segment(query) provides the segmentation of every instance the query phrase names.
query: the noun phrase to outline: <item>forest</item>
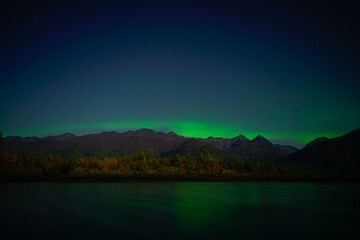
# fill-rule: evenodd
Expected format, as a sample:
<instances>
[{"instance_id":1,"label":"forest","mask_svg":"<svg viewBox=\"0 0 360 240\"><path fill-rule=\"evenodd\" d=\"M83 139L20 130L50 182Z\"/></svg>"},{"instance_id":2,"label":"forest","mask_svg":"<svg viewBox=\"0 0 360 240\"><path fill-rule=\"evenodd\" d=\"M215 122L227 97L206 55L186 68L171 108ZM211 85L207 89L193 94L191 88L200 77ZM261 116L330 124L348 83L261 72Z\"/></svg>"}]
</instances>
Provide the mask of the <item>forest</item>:
<instances>
[{"instance_id":1,"label":"forest","mask_svg":"<svg viewBox=\"0 0 360 240\"><path fill-rule=\"evenodd\" d=\"M292 166L284 166L278 167L273 164L266 164L259 162L251 162L245 161L238 157L229 159L216 159L207 151L200 153L196 159L193 159L189 156L181 156L178 154L172 157L152 157L146 151L142 150L133 156L119 156L83 157L85 156L75 157L70 155L63 157L58 154L54 156L50 154L45 156L41 150L35 151L31 154L25 152L21 153L9 153L1 143L1 136L0 139L0 176L24 176L65 177L81 177L104 176L186 176L202 175L223 176L231 176L253 174L268 174L273 175L292 172Z\"/></svg>"}]
</instances>

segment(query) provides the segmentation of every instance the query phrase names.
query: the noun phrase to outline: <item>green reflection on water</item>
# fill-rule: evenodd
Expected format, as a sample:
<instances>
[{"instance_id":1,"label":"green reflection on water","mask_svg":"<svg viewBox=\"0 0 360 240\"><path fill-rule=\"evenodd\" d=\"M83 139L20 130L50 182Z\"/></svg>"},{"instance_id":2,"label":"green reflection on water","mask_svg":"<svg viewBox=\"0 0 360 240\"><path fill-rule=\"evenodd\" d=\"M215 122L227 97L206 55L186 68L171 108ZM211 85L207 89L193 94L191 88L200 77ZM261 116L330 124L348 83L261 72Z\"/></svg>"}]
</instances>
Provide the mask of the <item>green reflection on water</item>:
<instances>
[{"instance_id":1,"label":"green reflection on water","mask_svg":"<svg viewBox=\"0 0 360 240\"><path fill-rule=\"evenodd\" d=\"M172 183L173 205L171 211L175 218L181 230L193 232L195 231L199 233L209 231L209 229L214 232L221 221L230 221L236 211L238 216L234 216L244 224L256 225L269 218L263 210L266 208L275 208L302 207L311 208L317 210L321 208L321 202L316 201L318 185L314 184L301 183L299 184L279 183L275 184L271 183L265 183L249 182L247 183Z\"/></svg>"},{"instance_id":2,"label":"green reflection on water","mask_svg":"<svg viewBox=\"0 0 360 240\"><path fill-rule=\"evenodd\" d=\"M224 239L229 238L264 239L270 236L282 239L313 239L337 237L348 238L357 234L358 225L360 190L359 184L274 183L262 182L232 183L180 182L178 183L122 183L56 184L39 183L19 184L0 184L0 206L4 206L0 218L6 236L14 235L19 239L25 239L28 233L34 234L41 233L47 237L54 233L54 226L58 227L59 238L63 239L70 235L80 240L85 230L95 239L111 238L116 240L120 237L127 239ZM36 225L27 225L33 221Z\"/></svg>"},{"instance_id":3,"label":"green reflection on water","mask_svg":"<svg viewBox=\"0 0 360 240\"><path fill-rule=\"evenodd\" d=\"M220 221L231 218L232 216L239 206L255 206L261 204L261 200L259 194L259 185L256 183L236 184L235 188L233 183L177 183L173 185L174 193L173 210L174 217L176 218L180 228L198 232L210 230L214 231ZM254 216L256 219L256 212Z\"/></svg>"}]
</instances>

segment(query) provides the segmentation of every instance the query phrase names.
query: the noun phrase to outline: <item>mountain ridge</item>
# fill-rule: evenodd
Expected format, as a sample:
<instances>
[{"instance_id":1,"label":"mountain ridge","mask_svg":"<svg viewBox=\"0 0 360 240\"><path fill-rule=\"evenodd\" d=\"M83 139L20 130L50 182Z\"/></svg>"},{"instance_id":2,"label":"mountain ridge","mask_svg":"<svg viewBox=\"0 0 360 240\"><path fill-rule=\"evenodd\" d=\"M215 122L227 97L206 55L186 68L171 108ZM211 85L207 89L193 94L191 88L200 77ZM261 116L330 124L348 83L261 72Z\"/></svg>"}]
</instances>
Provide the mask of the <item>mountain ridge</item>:
<instances>
[{"instance_id":1,"label":"mountain ridge","mask_svg":"<svg viewBox=\"0 0 360 240\"><path fill-rule=\"evenodd\" d=\"M215 154L224 155L236 155L250 161L257 161L269 159L274 159L286 156L286 153L278 149L269 141L260 135L252 140L248 139L243 135L239 135L233 138L221 138L217 137L201 138L191 138L182 136L172 132L166 133L143 128L144 129L130 130L125 132L105 131L100 133L77 136L71 133L66 133L54 136L47 136L42 138L34 137L4 137L4 145L12 152L26 152L30 153L35 150L41 150L46 154L72 154L76 155L83 154L87 156L98 155L132 155L141 150L146 150L152 155L157 156L161 156L169 154L175 154L177 150L181 154L185 154L185 150L180 148L188 139L193 139L187 144L195 146L187 147L193 149L190 155L195 155L195 148L197 153L206 148ZM201 147L199 147L200 142L205 144Z\"/></svg>"},{"instance_id":2,"label":"mountain ridge","mask_svg":"<svg viewBox=\"0 0 360 240\"><path fill-rule=\"evenodd\" d=\"M279 148L283 151L289 154L293 153L299 150L299 149L295 147L290 145L274 144L275 146Z\"/></svg>"},{"instance_id":3,"label":"mountain ridge","mask_svg":"<svg viewBox=\"0 0 360 240\"><path fill-rule=\"evenodd\" d=\"M242 135L231 138L212 137L204 138L191 138L182 136L172 132L166 133L149 129L141 129L124 132L107 131L95 134L91 134L79 136L70 133L66 133L55 136L49 136L41 138L37 137L27 137L11 136L3 138L3 144L9 152L21 153L25 152L32 154L41 150L45 154L58 154L66 156L68 154L76 156L83 155L88 157L97 156L136 155L139 151L144 150L154 157L169 157L179 155L187 156L192 159L196 159L202 153L209 153L220 160L233 159L239 158L245 161L251 161L289 165L305 170L320 169L332 171L337 169L345 171L355 171L360 170L360 129L352 131L342 136L329 139L321 138L317 138L302 149L288 153L280 148L284 145L275 145L260 135L251 140ZM291 146L284 146L287 147L295 148Z\"/></svg>"}]
</instances>

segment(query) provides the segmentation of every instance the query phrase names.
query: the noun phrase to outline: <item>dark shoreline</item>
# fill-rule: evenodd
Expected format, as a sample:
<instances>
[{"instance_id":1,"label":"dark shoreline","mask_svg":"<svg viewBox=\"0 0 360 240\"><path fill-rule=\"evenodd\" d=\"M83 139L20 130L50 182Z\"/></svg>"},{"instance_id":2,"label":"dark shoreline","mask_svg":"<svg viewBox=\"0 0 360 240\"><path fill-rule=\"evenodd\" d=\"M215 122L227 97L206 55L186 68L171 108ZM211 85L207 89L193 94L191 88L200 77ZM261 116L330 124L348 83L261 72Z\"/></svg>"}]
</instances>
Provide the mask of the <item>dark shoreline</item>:
<instances>
[{"instance_id":1,"label":"dark shoreline","mask_svg":"<svg viewBox=\"0 0 360 240\"><path fill-rule=\"evenodd\" d=\"M337 174L325 175L301 174L293 175L231 175L227 176L215 175L175 175L167 176L145 175L123 176L90 176L70 177L66 176L58 177L46 177L24 176L0 176L0 183L3 182L57 182L80 183L88 183L105 182L109 183L114 182L187 182L360 182L360 175L341 175Z\"/></svg>"}]
</instances>

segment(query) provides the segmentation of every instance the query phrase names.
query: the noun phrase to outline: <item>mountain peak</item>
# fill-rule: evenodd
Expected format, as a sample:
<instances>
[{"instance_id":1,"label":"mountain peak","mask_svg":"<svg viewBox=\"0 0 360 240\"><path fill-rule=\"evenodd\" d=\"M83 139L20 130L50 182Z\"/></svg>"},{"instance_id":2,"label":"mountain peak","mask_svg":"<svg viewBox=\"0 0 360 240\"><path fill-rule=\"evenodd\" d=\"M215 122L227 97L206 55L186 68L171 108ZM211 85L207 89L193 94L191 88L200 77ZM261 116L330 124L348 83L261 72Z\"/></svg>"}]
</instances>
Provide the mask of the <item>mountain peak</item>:
<instances>
[{"instance_id":1,"label":"mountain peak","mask_svg":"<svg viewBox=\"0 0 360 240\"><path fill-rule=\"evenodd\" d=\"M309 144L305 145L304 149L315 145L317 144L325 141L329 139L326 137L318 137L316 138L308 143Z\"/></svg>"},{"instance_id":2,"label":"mountain peak","mask_svg":"<svg viewBox=\"0 0 360 240\"><path fill-rule=\"evenodd\" d=\"M154 130L146 128L142 128L137 130L134 132L142 133L140 132L149 133L156 133Z\"/></svg>"},{"instance_id":3,"label":"mountain peak","mask_svg":"<svg viewBox=\"0 0 360 240\"><path fill-rule=\"evenodd\" d=\"M66 133L62 134L54 137L59 140L64 140L62 141L66 140L69 140L73 138L77 138L75 137L77 136L71 133Z\"/></svg>"},{"instance_id":4,"label":"mountain peak","mask_svg":"<svg viewBox=\"0 0 360 240\"><path fill-rule=\"evenodd\" d=\"M259 135L252 140L253 142L256 141L269 141L267 139L260 135Z\"/></svg>"},{"instance_id":5,"label":"mountain peak","mask_svg":"<svg viewBox=\"0 0 360 240\"><path fill-rule=\"evenodd\" d=\"M233 140L248 141L250 140L243 135L239 135L235 137L234 136Z\"/></svg>"},{"instance_id":6,"label":"mountain peak","mask_svg":"<svg viewBox=\"0 0 360 240\"><path fill-rule=\"evenodd\" d=\"M121 134L119 132L113 131L104 131L100 133L100 135L107 136L115 136ZM96 134L89 134L92 135L98 135Z\"/></svg>"},{"instance_id":7,"label":"mountain peak","mask_svg":"<svg viewBox=\"0 0 360 240\"><path fill-rule=\"evenodd\" d=\"M258 136L254 138L251 142L258 146L259 147L261 147L273 145L271 142L262 136L260 135L258 135ZM277 146L276 148L278 149Z\"/></svg>"},{"instance_id":8,"label":"mountain peak","mask_svg":"<svg viewBox=\"0 0 360 240\"><path fill-rule=\"evenodd\" d=\"M157 135L157 132L153 131L155 130L144 128L137 130L133 133L135 133L135 135L140 136L150 136Z\"/></svg>"}]
</instances>

